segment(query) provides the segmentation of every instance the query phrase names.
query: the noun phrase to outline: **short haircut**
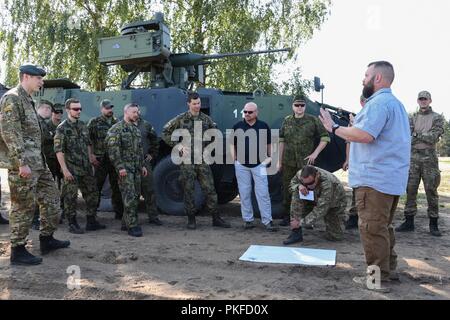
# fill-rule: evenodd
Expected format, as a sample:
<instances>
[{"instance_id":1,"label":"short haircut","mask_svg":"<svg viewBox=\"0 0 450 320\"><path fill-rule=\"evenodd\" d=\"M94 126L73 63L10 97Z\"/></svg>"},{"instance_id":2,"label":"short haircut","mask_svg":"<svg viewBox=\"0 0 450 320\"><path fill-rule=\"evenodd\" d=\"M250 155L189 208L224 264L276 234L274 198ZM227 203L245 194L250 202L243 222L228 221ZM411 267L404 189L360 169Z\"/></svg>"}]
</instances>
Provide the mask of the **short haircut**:
<instances>
[{"instance_id":1,"label":"short haircut","mask_svg":"<svg viewBox=\"0 0 450 320\"><path fill-rule=\"evenodd\" d=\"M139 105L136 103L129 103L125 105L124 108L124 113L129 109L134 107L139 108Z\"/></svg>"},{"instance_id":2,"label":"short haircut","mask_svg":"<svg viewBox=\"0 0 450 320\"><path fill-rule=\"evenodd\" d=\"M308 165L302 169L300 177L302 178L306 178L310 176L311 176L315 177L317 173L318 169L312 166Z\"/></svg>"},{"instance_id":3,"label":"short haircut","mask_svg":"<svg viewBox=\"0 0 450 320\"><path fill-rule=\"evenodd\" d=\"M187 102L189 103L193 100L199 99L200 97L198 93L196 92L188 92L187 98Z\"/></svg>"},{"instance_id":4,"label":"short haircut","mask_svg":"<svg viewBox=\"0 0 450 320\"><path fill-rule=\"evenodd\" d=\"M376 69L382 74L384 79L391 84L393 83L395 76L395 74L394 69L392 64L386 61L376 61L369 64L368 67L374 66L374 69Z\"/></svg>"},{"instance_id":5,"label":"short haircut","mask_svg":"<svg viewBox=\"0 0 450 320\"><path fill-rule=\"evenodd\" d=\"M74 98L70 98L68 99L67 99L65 103L65 107L66 109L70 109L70 105L73 103L80 103L80 100Z\"/></svg>"},{"instance_id":6,"label":"short haircut","mask_svg":"<svg viewBox=\"0 0 450 320\"><path fill-rule=\"evenodd\" d=\"M41 99L38 106L38 110L42 105L45 105L43 104L50 106L48 107L53 108L53 104L49 101L47 100Z\"/></svg>"}]
</instances>

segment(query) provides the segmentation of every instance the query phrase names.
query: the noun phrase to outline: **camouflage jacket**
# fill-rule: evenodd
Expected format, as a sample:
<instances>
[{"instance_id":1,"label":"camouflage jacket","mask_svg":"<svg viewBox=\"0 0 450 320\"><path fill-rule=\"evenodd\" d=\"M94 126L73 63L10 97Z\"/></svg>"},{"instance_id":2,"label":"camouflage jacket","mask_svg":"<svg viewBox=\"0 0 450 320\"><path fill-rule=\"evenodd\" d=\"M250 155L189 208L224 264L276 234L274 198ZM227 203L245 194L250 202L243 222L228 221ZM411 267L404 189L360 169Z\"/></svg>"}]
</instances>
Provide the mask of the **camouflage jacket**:
<instances>
[{"instance_id":1,"label":"camouflage jacket","mask_svg":"<svg viewBox=\"0 0 450 320\"><path fill-rule=\"evenodd\" d=\"M54 149L54 138L56 131L57 126L53 123L51 119L49 119L41 123L42 137L42 151L46 159L56 159L56 155Z\"/></svg>"},{"instance_id":2,"label":"camouflage jacket","mask_svg":"<svg viewBox=\"0 0 450 320\"><path fill-rule=\"evenodd\" d=\"M107 151L110 159L117 171L124 169L131 172L138 173L142 168L144 163L141 133L135 124L126 122L123 120L117 123L110 128L107 134L106 143L107 141Z\"/></svg>"},{"instance_id":3,"label":"camouflage jacket","mask_svg":"<svg viewBox=\"0 0 450 320\"><path fill-rule=\"evenodd\" d=\"M305 163L304 158L310 155L314 150L316 144L320 141L330 142L330 138L326 130L318 118L308 114L306 114L301 118L296 118L292 115L287 116L284 120L280 130L280 142L284 142L285 147L283 160L283 164L298 167L303 167Z\"/></svg>"},{"instance_id":4,"label":"camouflage jacket","mask_svg":"<svg viewBox=\"0 0 450 320\"><path fill-rule=\"evenodd\" d=\"M142 140L142 144L144 155L144 159L147 154L151 155L152 159L154 159L158 156L159 146L157 134L152 126L149 122L145 120L140 118L137 123L137 127L138 127L141 133Z\"/></svg>"},{"instance_id":5,"label":"camouflage jacket","mask_svg":"<svg viewBox=\"0 0 450 320\"><path fill-rule=\"evenodd\" d=\"M195 117L188 111L181 114L171 120L164 126L162 134L162 138L165 143L172 147L173 147L179 143L179 141L172 141L171 139L173 132L177 129L186 129L189 131L191 138L191 160L194 164L194 145L201 146L204 148L212 142L208 141L203 141L203 135L206 130L211 129L215 129L216 125L210 117L200 111L199 116ZM194 127L197 126L203 130L195 135L194 134Z\"/></svg>"},{"instance_id":6,"label":"camouflage jacket","mask_svg":"<svg viewBox=\"0 0 450 320\"><path fill-rule=\"evenodd\" d=\"M107 152L107 148L106 139L108 131L112 126L118 122L117 118L113 116L111 119L111 123L109 123L107 118L102 115L98 117L91 119L88 124L89 133L93 146L93 152L96 157L103 157Z\"/></svg>"},{"instance_id":7,"label":"camouflage jacket","mask_svg":"<svg viewBox=\"0 0 450 320\"><path fill-rule=\"evenodd\" d=\"M415 113L409 118L412 137L412 145L413 149L423 149L427 148L430 149L434 149L440 138L443 135L444 131L445 120L443 116L437 113L432 111L431 106L428 111L424 112L420 111ZM425 122L430 122L425 126L429 127L429 130L419 130L417 126L418 121Z\"/></svg>"},{"instance_id":8,"label":"camouflage jacket","mask_svg":"<svg viewBox=\"0 0 450 320\"><path fill-rule=\"evenodd\" d=\"M37 114L35 110L34 103L30 95L25 91L21 84L5 93L0 102L1 119L0 121L2 141L2 145L6 147L6 154L10 169L18 170L19 166L28 165L31 170L41 170L46 168L41 150L41 131Z\"/></svg>"},{"instance_id":9,"label":"camouflage jacket","mask_svg":"<svg viewBox=\"0 0 450 320\"><path fill-rule=\"evenodd\" d=\"M325 216L331 208L337 208L346 205L346 197L345 190L342 184L336 176L329 172L320 168L316 167L319 175L319 181L314 191L314 201L300 200L302 210L305 206L313 204L314 208L305 220L306 223L311 224ZM292 195L299 197L298 190L299 185L301 184L300 179L301 170L300 169L292 179L290 185L291 192L296 193Z\"/></svg>"},{"instance_id":10,"label":"camouflage jacket","mask_svg":"<svg viewBox=\"0 0 450 320\"><path fill-rule=\"evenodd\" d=\"M64 155L64 159L68 169L71 173L73 175L81 176L92 173L92 167L89 160L88 146L91 145L87 127L84 122L80 121L72 122L68 119L66 119L57 127L54 139L54 149L55 153L62 152Z\"/></svg>"}]
</instances>

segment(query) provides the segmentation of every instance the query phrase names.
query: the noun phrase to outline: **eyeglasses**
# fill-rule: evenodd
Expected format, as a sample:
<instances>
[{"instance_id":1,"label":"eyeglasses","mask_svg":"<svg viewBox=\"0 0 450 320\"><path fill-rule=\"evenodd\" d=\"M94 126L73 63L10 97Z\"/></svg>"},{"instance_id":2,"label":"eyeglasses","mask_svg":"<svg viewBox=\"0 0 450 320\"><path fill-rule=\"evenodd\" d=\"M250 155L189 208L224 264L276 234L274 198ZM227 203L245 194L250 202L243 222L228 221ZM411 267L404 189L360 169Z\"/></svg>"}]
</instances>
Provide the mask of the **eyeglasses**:
<instances>
[{"instance_id":1,"label":"eyeglasses","mask_svg":"<svg viewBox=\"0 0 450 320\"><path fill-rule=\"evenodd\" d=\"M58 111L60 110L56 111L53 111L53 113L58 114L63 114L63 111Z\"/></svg>"},{"instance_id":2,"label":"eyeglasses","mask_svg":"<svg viewBox=\"0 0 450 320\"><path fill-rule=\"evenodd\" d=\"M295 107L304 107L307 105L305 104L294 104Z\"/></svg>"},{"instance_id":3,"label":"eyeglasses","mask_svg":"<svg viewBox=\"0 0 450 320\"><path fill-rule=\"evenodd\" d=\"M253 114L254 112L255 111L250 111L244 110L244 112L243 110L244 114Z\"/></svg>"},{"instance_id":4,"label":"eyeglasses","mask_svg":"<svg viewBox=\"0 0 450 320\"><path fill-rule=\"evenodd\" d=\"M427 98L422 97L417 100L423 101L427 101L429 99Z\"/></svg>"},{"instance_id":5,"label":"eyeglasses","mask_svg":"<svg viewBox=\"0 0 450 320\"><path fill-rule=\"evenodd\" d=\"M78 111L82 111L82 108L72 108L69 110Z\"/></svg>"}]
</instances>

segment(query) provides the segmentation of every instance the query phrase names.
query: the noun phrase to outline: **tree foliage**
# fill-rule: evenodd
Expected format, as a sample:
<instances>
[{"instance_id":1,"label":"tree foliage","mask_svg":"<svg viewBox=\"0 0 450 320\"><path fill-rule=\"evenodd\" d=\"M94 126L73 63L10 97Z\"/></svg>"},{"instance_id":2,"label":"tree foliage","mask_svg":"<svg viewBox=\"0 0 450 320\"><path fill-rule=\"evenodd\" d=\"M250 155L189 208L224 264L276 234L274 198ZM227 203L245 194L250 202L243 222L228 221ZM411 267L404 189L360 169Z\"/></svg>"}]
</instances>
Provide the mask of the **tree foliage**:
<instances>
[{"instance_id":1,"label":"tree foliage","mask_svg":"<svg viewBox=\"0 0 450 320\"><path fill-rule=\"evenodd\" d=\"M440 156L445 157L449 157L450 155L450 122L446 121L445 120L444 132L437 146L437 150Z\"/></svg>"},{"instance_id":2,"label":"tree foliage","mask_svg":"<svg viewBox=\"0 0 450 320\"><path fill-rule=\"evenodd\" d=\"M87 89L102 90L110 86L119 84L124 75L120 68L106 68L98 63L97 39L116 35L123 24L133 21L150 19L154 12L149 10L159 4L163 9L168 24L171 30L173 52L220 53L288 47L293 48L289 54L273 54L229 59L212 63L208 68L206 85L227 90L252 91L256 88L261 88L267 92L278 93L283 90L298 91L307 83L300 79L300 71L293 72L292 79L282 84L274 84L273 69L274 64L293 57L304 42L312 37L314 30L318 29L328 14L329 0L168 0L164 1L150 0L5 0L4 9L0 11L0 40L3 58L6 62L6 84L13 85L17 80L17 68L24 60L40 64L49 70L49 78L64 77L80 83Z\"/></svg>"}]
</instances>

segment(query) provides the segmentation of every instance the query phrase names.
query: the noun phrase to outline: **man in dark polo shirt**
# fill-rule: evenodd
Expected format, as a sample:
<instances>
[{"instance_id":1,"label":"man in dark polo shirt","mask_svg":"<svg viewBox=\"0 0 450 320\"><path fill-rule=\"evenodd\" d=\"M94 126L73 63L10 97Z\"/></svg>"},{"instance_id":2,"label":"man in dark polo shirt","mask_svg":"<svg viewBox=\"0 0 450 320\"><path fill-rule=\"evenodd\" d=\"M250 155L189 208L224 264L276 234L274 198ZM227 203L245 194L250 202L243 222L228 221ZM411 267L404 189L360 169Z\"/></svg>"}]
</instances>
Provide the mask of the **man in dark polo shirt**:
<instances>
[{"instance_id":1,"label":"man in dark polo shirt","mask_svg":"<svg viewBox=\"0 0 450 320\"><path fill-rule=\"evenodd\" d=\"M241 203L241 211L244 222L244 228L249 229L254 227L254 216L251 198L252 188L252 179L254 180L255 192L258 205L261 215L261 220L268 231L277 231L273 225L266 166L270 163L271 145L271 134L269 126L264 122L257 119L258 113L258 109L255 103L251 102L244 105L244 120L237 123L233 126L234 134L234 143L230 149L232 157L235 161L235 168L238 184Z\"/></svg>"}]
</instances>

